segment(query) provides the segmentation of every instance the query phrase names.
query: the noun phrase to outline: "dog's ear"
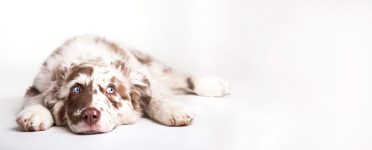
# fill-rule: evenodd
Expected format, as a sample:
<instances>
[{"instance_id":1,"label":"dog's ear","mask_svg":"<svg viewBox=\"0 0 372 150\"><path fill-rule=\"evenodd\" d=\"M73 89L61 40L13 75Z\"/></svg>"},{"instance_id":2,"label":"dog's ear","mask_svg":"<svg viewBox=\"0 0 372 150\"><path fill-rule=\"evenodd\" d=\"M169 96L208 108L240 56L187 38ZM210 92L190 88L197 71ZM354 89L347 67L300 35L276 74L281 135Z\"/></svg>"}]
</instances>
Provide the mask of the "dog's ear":
<instances>
[{"instance_id":1,"label":"dog's ear","mask_svg":"<svg viewBox=\"0 0 372 150\"><path fill-rule=\"evenodd\" d=\"M123 61L116 61L111 63L111 65L123 73L123 75L129 79L130 91L129 93L132 104L135 110L139 112L142 112L142 106L145 106L150 102L151 98L150 82L149 81L144 75L140 73L130 69Z\"/></svg>"},{"instance_id":2,"label":"dog's ear","mask_svg":"<svg viewBox=\"0 0 372 150\"><path fill-rule=\"evenodd\" d=\"M66 97L62 95L67 92L61 87L63 86L66 76L69 72L68 68L65 66L58 66L53 72L51 78L52 83L51 81L49 88L43 93L45 94L44 101L44 106L48 108L51 112L53 115L54 120L56 125L60 126L63 125L67 124L67 121L65 117L65 109L66 109L65 105L65 101L64 101Z\"/></svg>"},{"instance_id":3,"label":"dog's ear","mask_svg":"<svg viewBox=\"0 0 372 150\"><path fill-rule=\"evenodd\" d=\"M139 112L141 112L142 111L141 106L145 106L150 102L151 98L150 82L149 81L145 76L137 72L132 71L131 70L129 74L130 86L130 93L131 101L135 110Z\"/></svg>"}]
</instances>

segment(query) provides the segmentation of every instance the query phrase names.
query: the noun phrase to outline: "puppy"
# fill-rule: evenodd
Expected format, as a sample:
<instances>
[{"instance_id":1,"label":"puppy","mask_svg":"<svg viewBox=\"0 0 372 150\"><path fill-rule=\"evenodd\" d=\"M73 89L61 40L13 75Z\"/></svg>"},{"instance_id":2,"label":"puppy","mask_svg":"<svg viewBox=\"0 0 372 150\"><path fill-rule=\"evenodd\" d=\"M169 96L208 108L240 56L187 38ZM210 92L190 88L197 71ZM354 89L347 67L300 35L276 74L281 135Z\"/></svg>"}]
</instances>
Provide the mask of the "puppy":
<instances>
[{"instance_id":1,"label":"puppy","mask_svg":"<svg viewBox=\"0 0 372 150\"><path fill-rule=\"evenodd\" d=\"M59 126L68 126L71 131L75 133L87 134L109 132L119 125L126 124L133 124L144 114L153 120L167 126L185 126L190 125L193 119L193 114L181 105L171 100L172 94L193 94L205 96L223 96L229 93L229 87L227 83L221 79L216 77L199 77L180 73L169 67L159 62L151 57L136 50L127 48L121 44L98 36L88 35L83 35L69 39L49 56L43 64L40 71L36 76L32 85L27 91L24 98L25 100L22 110L18 114L16 121L20 128L26 131L39 131L46 130L54 125Z\"/></svg>"}]
</instances>

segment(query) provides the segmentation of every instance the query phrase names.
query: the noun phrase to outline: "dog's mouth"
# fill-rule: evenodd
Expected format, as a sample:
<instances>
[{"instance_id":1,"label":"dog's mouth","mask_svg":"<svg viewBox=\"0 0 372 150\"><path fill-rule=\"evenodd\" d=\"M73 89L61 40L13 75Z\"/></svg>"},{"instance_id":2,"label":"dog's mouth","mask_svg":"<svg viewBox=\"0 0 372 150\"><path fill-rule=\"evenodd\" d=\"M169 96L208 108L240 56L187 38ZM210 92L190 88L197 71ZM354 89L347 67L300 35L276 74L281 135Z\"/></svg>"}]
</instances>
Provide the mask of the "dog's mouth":
<instances>
[{"instance_id":1,"label":"dog's mouth","mask_svg":"<svg viewBox=\"0 0 372 150\"><path fill-rule=\"evenodd\" d=\"M93 125L86 124L85 122L81 122L76 126L69 126L69 127L73 133L85 135L94 134L99 134L106 133L111 131L116 127L110 126L103 124L98 123Z\"/></svg>"},{"instance_id":2,"label":"dog's mouth","mask_svg":"<svg viewBox=\"0 0 372 150\"><path fill-rule=\"evenodd\" d=\"M115 126L112 121L104 117L103 118L102 112L97 109L94 107L88 107L82 111L80 115L72 119L78 119L77 123L73 124L73 123L68 124L68 126L73 133L80 134L98 134L102 133L109 132L115 128Z\"/></svg>"}]
</instances>

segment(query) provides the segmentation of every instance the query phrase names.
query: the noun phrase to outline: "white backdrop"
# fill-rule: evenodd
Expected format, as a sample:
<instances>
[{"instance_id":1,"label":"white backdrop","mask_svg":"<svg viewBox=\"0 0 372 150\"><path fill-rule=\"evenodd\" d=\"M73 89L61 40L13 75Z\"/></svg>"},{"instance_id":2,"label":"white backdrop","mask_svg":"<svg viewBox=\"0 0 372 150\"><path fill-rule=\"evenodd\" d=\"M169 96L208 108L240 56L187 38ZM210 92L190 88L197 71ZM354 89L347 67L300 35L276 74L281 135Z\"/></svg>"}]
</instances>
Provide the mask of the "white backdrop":
<instances>
[{"instance_id":1,"label":"white backdrop","mask_svg":"<svg viewBox=\"0 0 372 150\"><path fill-rule=\"evenodd\" d=\"M173 0L155 1L151 0L121 1L77 1L71 0L57 1L25 1L0 1L0 85L0 149L81 149L85 148L96 149L182 149L249 149L277 150L352 149L364 150L372 149L372 104L371 100L372 80L371 60L372 54L372 1L350 0L214 0ZM212 98L188 96L179 96L177 100L193 108L197 117L192 126L183 128L167 128L145 119L134 125L119 127L111 133L87 136L75 135L63 128L53 128L45 132L31 133L18 132L14 118L22 101L22 96L45 58L67 38L85 33L96 34L119 40L153 55L168 64L183 71L203 75L213 75L220 76L231 82L233 90L232 95L222 98Z\"/></svg>"}]
</instances>

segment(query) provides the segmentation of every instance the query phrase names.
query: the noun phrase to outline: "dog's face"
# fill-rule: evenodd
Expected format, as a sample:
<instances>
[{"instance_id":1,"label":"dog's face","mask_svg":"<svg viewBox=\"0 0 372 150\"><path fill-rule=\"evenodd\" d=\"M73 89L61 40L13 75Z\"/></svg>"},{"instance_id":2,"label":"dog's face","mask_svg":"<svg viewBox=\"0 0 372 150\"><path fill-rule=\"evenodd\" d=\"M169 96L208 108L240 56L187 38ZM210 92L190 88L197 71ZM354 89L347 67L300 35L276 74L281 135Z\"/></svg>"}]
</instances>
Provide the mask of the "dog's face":
<instances>
[{"instance_id":1,"label":"dog's face","mask_svg":"<svg viewBox=\"0 0 372 150\"><path fill-rule=\"evenodd\" d=\"M115 128L117 125L134 123L141 115L140 103L138 98L142 96L149 97L149 91L144 89L144 87L148 86L147 80L139 78L134 78L134 76L139 76L125 69L109 66L79 65L70 68L68 72L62 73L61 77L56 79L56 92L55 97L60 100L55 102L51 109L57 125L63 125L67 124L71 131L77 133L95 133L108 132Z\"/></svg>"}]
</instances>

